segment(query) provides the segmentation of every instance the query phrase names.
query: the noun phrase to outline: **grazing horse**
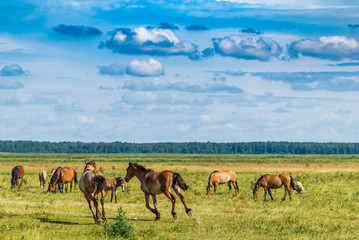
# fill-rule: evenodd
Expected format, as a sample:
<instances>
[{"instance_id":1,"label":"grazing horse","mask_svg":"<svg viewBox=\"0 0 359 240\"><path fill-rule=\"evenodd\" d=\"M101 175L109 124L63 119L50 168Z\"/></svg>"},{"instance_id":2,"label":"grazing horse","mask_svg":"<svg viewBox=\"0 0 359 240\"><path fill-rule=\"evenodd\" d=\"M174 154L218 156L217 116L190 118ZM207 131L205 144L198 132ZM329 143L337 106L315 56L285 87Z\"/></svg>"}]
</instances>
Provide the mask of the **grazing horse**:
<instances>
[{"instance_id":1,"label":"grazing horse","mask_svg":"<svg viewBox=\"0 0 359 240\"><path fill-rule=\"evenodd\" d=\"M67 183L70 183L70 193L72 190L72 182L74 181L75 184L78 183L77 178L77 174L75 170L73 168L69 167L63 167L65 168L58 167L52 176L50 183L49 182L48 192L53 192L55 189L55 185L58 184L59 190L62 194L63 192L63 185L66 184L66 194L68 190L68 186Z\"/></svg>"},{"instance_id":2,"label":"grazing horse","mask_svg":"<svg viewBox=\"0 0 359 240\"><path fill-rule=\"evenodd\" d=\"M111 202L112 202L114 193L115 191L115 203L117 203L117 191L120 186L121 186L123 193L125 190L125 182L123 178L119 177L115 177L111 178L105 178L105 182L107 190L112 190L111 197Z\"/></svg>"},{"instance_id":3,"label":"grazing horse","mask_svg":"<svg viewBox=\"0 0 359 240\"><path fill-rule=\"evenodd\" d=\"M20 179L21 178L26 185L26 182L24 178L23 179L24 175L24 170L23 166L18 165L20 166L15 166L12 170L12 171L11 188L15 188L16 185L18 185L18 179Z\"/></svg>"},{"instance_id":4,"label":"grazing horse","mask_svg":"<svg viewBox=\"0 0 359 240\"><path fill-rule=\"evenodd\" d=\"M156 195L163 193L171 200L172 204L172 214L174 219L177 220L177 215L175 211L175 197L170 191L172 186L175 193L178 195L184 206L187 214L190 218L192 216L191 209L186 206L185 200L183 196L180 192L180 189L185 190L189 188L185 183L183 179L179 173L175 173L172 171L167 170L160 172L155 172L151 169L147 169L143 166L136 163L132 163L130 162L128 167L126 176L124 181L129 182L135 175L141 183L141 190L145 193L146 206L152 213L156 214L155 220L160 220L160 214L157 209L157 202ZM149 198L151 194L153 202L155 209L151 208L149 204Z\"/></svg>"},{"instance_id":5,"label":"grazing horse","mask_svg":"<svg viewBox=\"0 0 359 240\"><path fill-rule=\"evenodd\" d=\"M284 201L288 192L289 196L289 197L291 201L291 196L290 185L295 191L295 186L293 178L289 174L281 173L283 174L275 175L264 175L259 178L254 187L253 192L254 199L256 199L256 197L260 188L263 187L264 189L264 199L266 202L267 190L272 200L274 200L271 193L270 188L275 189L280 188L283 184L285 187L285 194L282 200Z\"/></svg>"},{"instance_id":6,"label":"grazing horse","mask_svg":"<svg viewBox=\"0 0 359 240\"><path fill-rule=\"evenodd\" d=\"M231 183L232 183L237 193L238 192L239 192L238 184L236 178L236 173L232 171L228 170L227 171L223 171L221 172L215 171L210 174L208 182L207 190L207 194L208 196L211 192L211 187L213 184L214 188L214 194L217 194L217 185L219 184L223 184L228 183L229 190L228 194L230 194L231 190Z\"/></svg>"},{"instance_id":7,"label":"grazing horse","mask_svg":"<svg viewBox=\"0 0 359 240\"><path fill-rule=\"evenodd\" d=\"M46 171L40 171L39 175L40 187L43 188L45 187L46 183L47 175Z\"/></svg>"},{"instance_id":8,"label":"grazing horse","mask_svg":"<svg viewBox=\"0 0 359 240\"><path fill-rule=\"evenodd\" d=\"M96 224L100 223L99 217L98 200L98 194L101 193L102 216L102 219L106 220L105 214L104 203L104 199L106 194L106 190L105 178L101 171L96 170L96 164L94 161L86 162L85 160L85 166L84 171L80 179L79 188L83 192L86 199L88 203L94 219ZM92 200L96 210L96 215L94 212L91 203Z\"/></svg>"}]
</instances>

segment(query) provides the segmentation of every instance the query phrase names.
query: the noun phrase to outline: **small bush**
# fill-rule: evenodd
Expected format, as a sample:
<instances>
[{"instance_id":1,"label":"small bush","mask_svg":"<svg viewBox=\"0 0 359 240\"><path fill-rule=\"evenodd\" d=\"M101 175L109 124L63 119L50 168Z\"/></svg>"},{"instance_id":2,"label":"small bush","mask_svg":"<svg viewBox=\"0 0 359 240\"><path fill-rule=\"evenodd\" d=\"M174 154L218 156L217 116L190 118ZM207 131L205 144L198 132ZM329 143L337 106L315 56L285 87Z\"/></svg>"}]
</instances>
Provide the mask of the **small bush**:
<instances>
[{"instance_id":1,"label":"small bush","mask_svg":"<svg viewBox=\"0 0 359 240\"><path fill-rule=\"evenodd\" d=\"M122 208L123 207L119 207L118 210L118 215L116 218L116 222L112 224L113 223L106 222L104 226L104 230L106 235L110 236L114 236L120 238L126 238L130 237L134 235L133 231L133 227L127 223L125 213Z\"/></svg>"}]
</instances>

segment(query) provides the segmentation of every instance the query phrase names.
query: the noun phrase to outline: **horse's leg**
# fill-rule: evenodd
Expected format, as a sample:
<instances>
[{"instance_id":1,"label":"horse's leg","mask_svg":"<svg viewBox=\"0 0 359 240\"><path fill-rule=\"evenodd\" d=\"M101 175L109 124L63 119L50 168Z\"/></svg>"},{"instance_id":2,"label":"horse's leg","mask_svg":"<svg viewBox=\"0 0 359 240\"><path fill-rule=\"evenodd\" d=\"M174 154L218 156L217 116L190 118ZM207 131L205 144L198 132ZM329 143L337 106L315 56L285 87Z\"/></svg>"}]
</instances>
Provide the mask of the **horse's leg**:
<instances>
[{"instance_id":1,"label":"horse's leg","mask_svg":"<svg viewBox=\"0 0 359 240\"><path fill-rule=\"evenodd\" d=\"M264 201L267 201L266 196L267 198L267 187L264 187Z\"/></svg>"},{"instance_id":2,"label":"horse's leg","mask_svg":"<svg viewBox=\"0 0 359 240\"><path fill-rule=\"evenodd\" d=\"M72 187L73 181L71 181L70 184L70 192L72 192Z\"/></svg>"},{"instance_id":3,"label":"horse's leg","mask_svg":"<svg viewBox=\"0 0 359 240\"><path fill-rule=\"evenodd\" d=\"M93 196L90 196L90 197L93 202L96 209L96 218L99 223L99 215L98 202L98 198L97 194Z\"/></svg>"},{"instance_id":4,"label":"horse's leg","mask_svg":"<svg viewBox=\"0 0 359 240\"><path fill-rule=\"evenodd\" d=\"M95 221L96 224L99 224L100 222L96 217L95 212L94 214L93 208L91 204L91 198L85 195L85 197L89 205L89 207L93 215L93 217Z\"/></svg>"},{"instance_id":5,"label":"horse's leg","mask_svg":"<svg viewBox=\"0 0 359 240\"><path fill-rule=\"evenodd\" d=\"M104 201L106 193L104 190L102 191L101 192L101 199L102 213L102 219L105 220L106 220L105 211L104 205Z\"/></svg>"},{"instance_id":6,"label":"horse's leg","mask_svg":"<svg viewBox=\"0 0 359 240\"><path fill-rule=\"evenodd\" d=\"M115 192L115 203L117 203L117 195L118 187L116 187Z\"/></svg>"},{"instance_id":7,"label":"horse's leg","mask_svg":"<svg viewBox=\"0 0 359 240\"><path fill-rule=\"evenodd\" d=\"M268 192L271 198L271 200L274 200L272 196L270 188L269 187Z\"/></svg>"},{"instance_id":8,"label":"horse's leg","mask_svg":"<svg viewBox=\"0 0 359 240\"><path fill-rule=\"evenodd\" d=\"M175 204L176 200L173 194L170 194L172 193L168 190L164 189L162 189L162 192L171 200L172 204L172 212L171 212L173 216L174 219L177 220L177 215L175 211Z\"/></svg>"},{"instance_id":9,"label":"horse's leg","mask_svg":"<svg viewBox=\"0 0 359 240\"><path fill-rule=\"evenodd\" d=\"M67 194L68 191L68 183L66 183L65 190Z\"/></svg>"},{"instance_id":10,"label":"horse's leg","mask_svg":"<svg viewBox=\"0 0 359 240\"><path fill-rule=\"evenodd\" d=\"M178 196L182 202L185 208L185 210L186 212L189 217L192 217L191 210L191 209L187 207L184 197L181 193L179 188L175 186L174 188L173 188L175 192Z\"/></svg>"},{"instance_id":11,"label":"horse's leg","mask_svg":"<svg viewBox=\"0 0 359 240\"><path fill-rule=\"evenodd\" d=\"M289 199L292 200L291 196L291 192L289 184L287 184L286 186L285 184L286 193L290 194L289 195Z\"/></svg>"},{"instance_id":12,"label":"horse's leg","mask_svg":"<svg viewBox=\"0 0 359 240\"><path fill-rule=\"evenodd\" d=\"M111 203L112 203L114 192L113 188L111 191L112 191L111 194ZM116 203L117 203L117 202L116 201Z\"/></svg>"},{"instance_id":13,"label":"horse's leg","mask_svg":"<svg viewBox=\"0 0 359 240\"><path fill-rule=\"evenodd\" d=\"M236 181L234 181L232 182L234 189L235 187L235 190L238 194L239 190L239 189Z\"/></svg>"},{"instance_id":14,"label":"horse's leg","mask_svg":"<svg viewBox=\"0 0 359 240\"><path fill-rule=\"evenodd\" d=\"M153 213L156 214L156 219L154 220L159 220L157 218L157 214L156 210L150 207L149 202L149 198L150 194L146 193L145 192L146 207L148 209Z\"/></svg>"},{"instance_id":15,"label":"horse's leg","mask_svg":"<svg viewBox=\"0 0 359 240\"><path fill-rule=\"evenodd\" d=\"M217 185L219 185L215 182L213 182L214 189L214 193L216 196L217 192Z\"/></svg>"},{"instance_id":16,"label":"horse's leg","mask_svg":"<svg viewBox=\"0 0 359 240\"><path fill-rule=\"evenodd\" d=\"M152 194L153 204L155 208L156 214L156 219L154 220L159 220L160 218L160 213L158 212L157 203L157 199L155 194Z\"/></svg>"},{"instance_id":17,"label":"horse's leg","mask_svg":"<svg viewBox=\"0 0 359 240\"><path fill-rule=\"evenodd\" d=\"M285 201L287 193L287 188L288 187L284 186L285 192L285 194L282 200L283 201Z\"/></svg>"},{"instance_id":18,"label":"horse's leg","mask_svg":"<svg viewBox=\"0 0 359 240\"><path fill-rule=\"evenodd\" d=\"M229 190L228 195L230 195L231 191L231 181L229 181L228 184Z\"/></svg>"}]
</instances>

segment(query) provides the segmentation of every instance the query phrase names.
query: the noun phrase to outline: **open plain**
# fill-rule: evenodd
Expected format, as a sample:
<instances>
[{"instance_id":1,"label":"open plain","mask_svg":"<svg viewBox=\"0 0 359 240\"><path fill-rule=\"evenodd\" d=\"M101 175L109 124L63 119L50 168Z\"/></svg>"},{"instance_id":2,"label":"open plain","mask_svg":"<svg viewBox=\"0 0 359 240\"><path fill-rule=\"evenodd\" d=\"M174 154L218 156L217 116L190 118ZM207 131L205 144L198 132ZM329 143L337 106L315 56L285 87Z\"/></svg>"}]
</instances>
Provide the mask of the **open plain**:
<instances>
[{"instance_id":1,"label":"open plain","mask_svg":"<svg viewBox=\"0 0 359 240\"><path fill-rule=\"evenodd\" d=\"M117 215L117 208L122 207L134 232L132 239L303 239L353 239L358 237L359 211L359 156L345 155L204 155L156 154L116 155L32 154L0 154L0 239L113 239L104 232L104 222L96 226L86 201L77 185L73 193L58 193L46 194L46 188L40 188L38 177L39 170L46 170L48 174L52 168L70 166L76 170L80 179L85 161L96 161L98 169L102 171L106 177L125 176L128 162L137 162L156 171L168 169L180 173L190 188L184 194L187 204L192 209L193 217L189 218L185 213L183 205L176 195L176 209L179 219L178 223L174 221L171 214L171 202L163 195L158 195L158 208L161 213L161 220L154 222L155 215L146 209L144 195L141 190L139 181L135 178L128 183L125 192L118 192L119 203L110 203L110 194L106 196L105 205L108 223L114 222ZM252 189L258 178L265 174L277 174L283 172L290 173L294 179L301 181L307 192L303 195L295 193L292 200L281 201L284 194L284 188L272 190L274 201L263 202L263 190L260 191L257 202L253 200ZM240 192L228 194L228 185L219 185L217 195L206 195L206 187L209 175L213 170L229 170L236 171ZM14 189L10 189L11 169L16 165L24 165L27 184L21 184Z\"/></svg>"}]
</instances>

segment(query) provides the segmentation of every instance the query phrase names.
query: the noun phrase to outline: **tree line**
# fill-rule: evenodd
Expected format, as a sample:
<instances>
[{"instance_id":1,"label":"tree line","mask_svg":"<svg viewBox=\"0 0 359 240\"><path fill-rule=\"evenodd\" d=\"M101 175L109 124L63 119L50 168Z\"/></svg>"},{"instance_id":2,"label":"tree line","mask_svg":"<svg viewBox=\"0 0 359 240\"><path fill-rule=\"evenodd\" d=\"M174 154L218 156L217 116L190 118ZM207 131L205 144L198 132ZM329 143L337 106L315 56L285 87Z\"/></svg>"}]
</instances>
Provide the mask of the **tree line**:
<instances>
[{"instance_id":1,"label":"tree line","mask_svg":"<svg viewBox=\"0 0 359 240\"><path fill-rule=\"evenodd\" d=\"M328 143L306 142L243 142L225 143L203 142L184 142L180 143L174 142L152 143L141 143L111 142L107 143L101 142L94 143L74 142L49 142L27 141L0 141L0 152L23 153L62 153L85 154L101 154L124 153L170 153L193 154L359 154L359 143Z\"/></svg>"}]
</instances>

